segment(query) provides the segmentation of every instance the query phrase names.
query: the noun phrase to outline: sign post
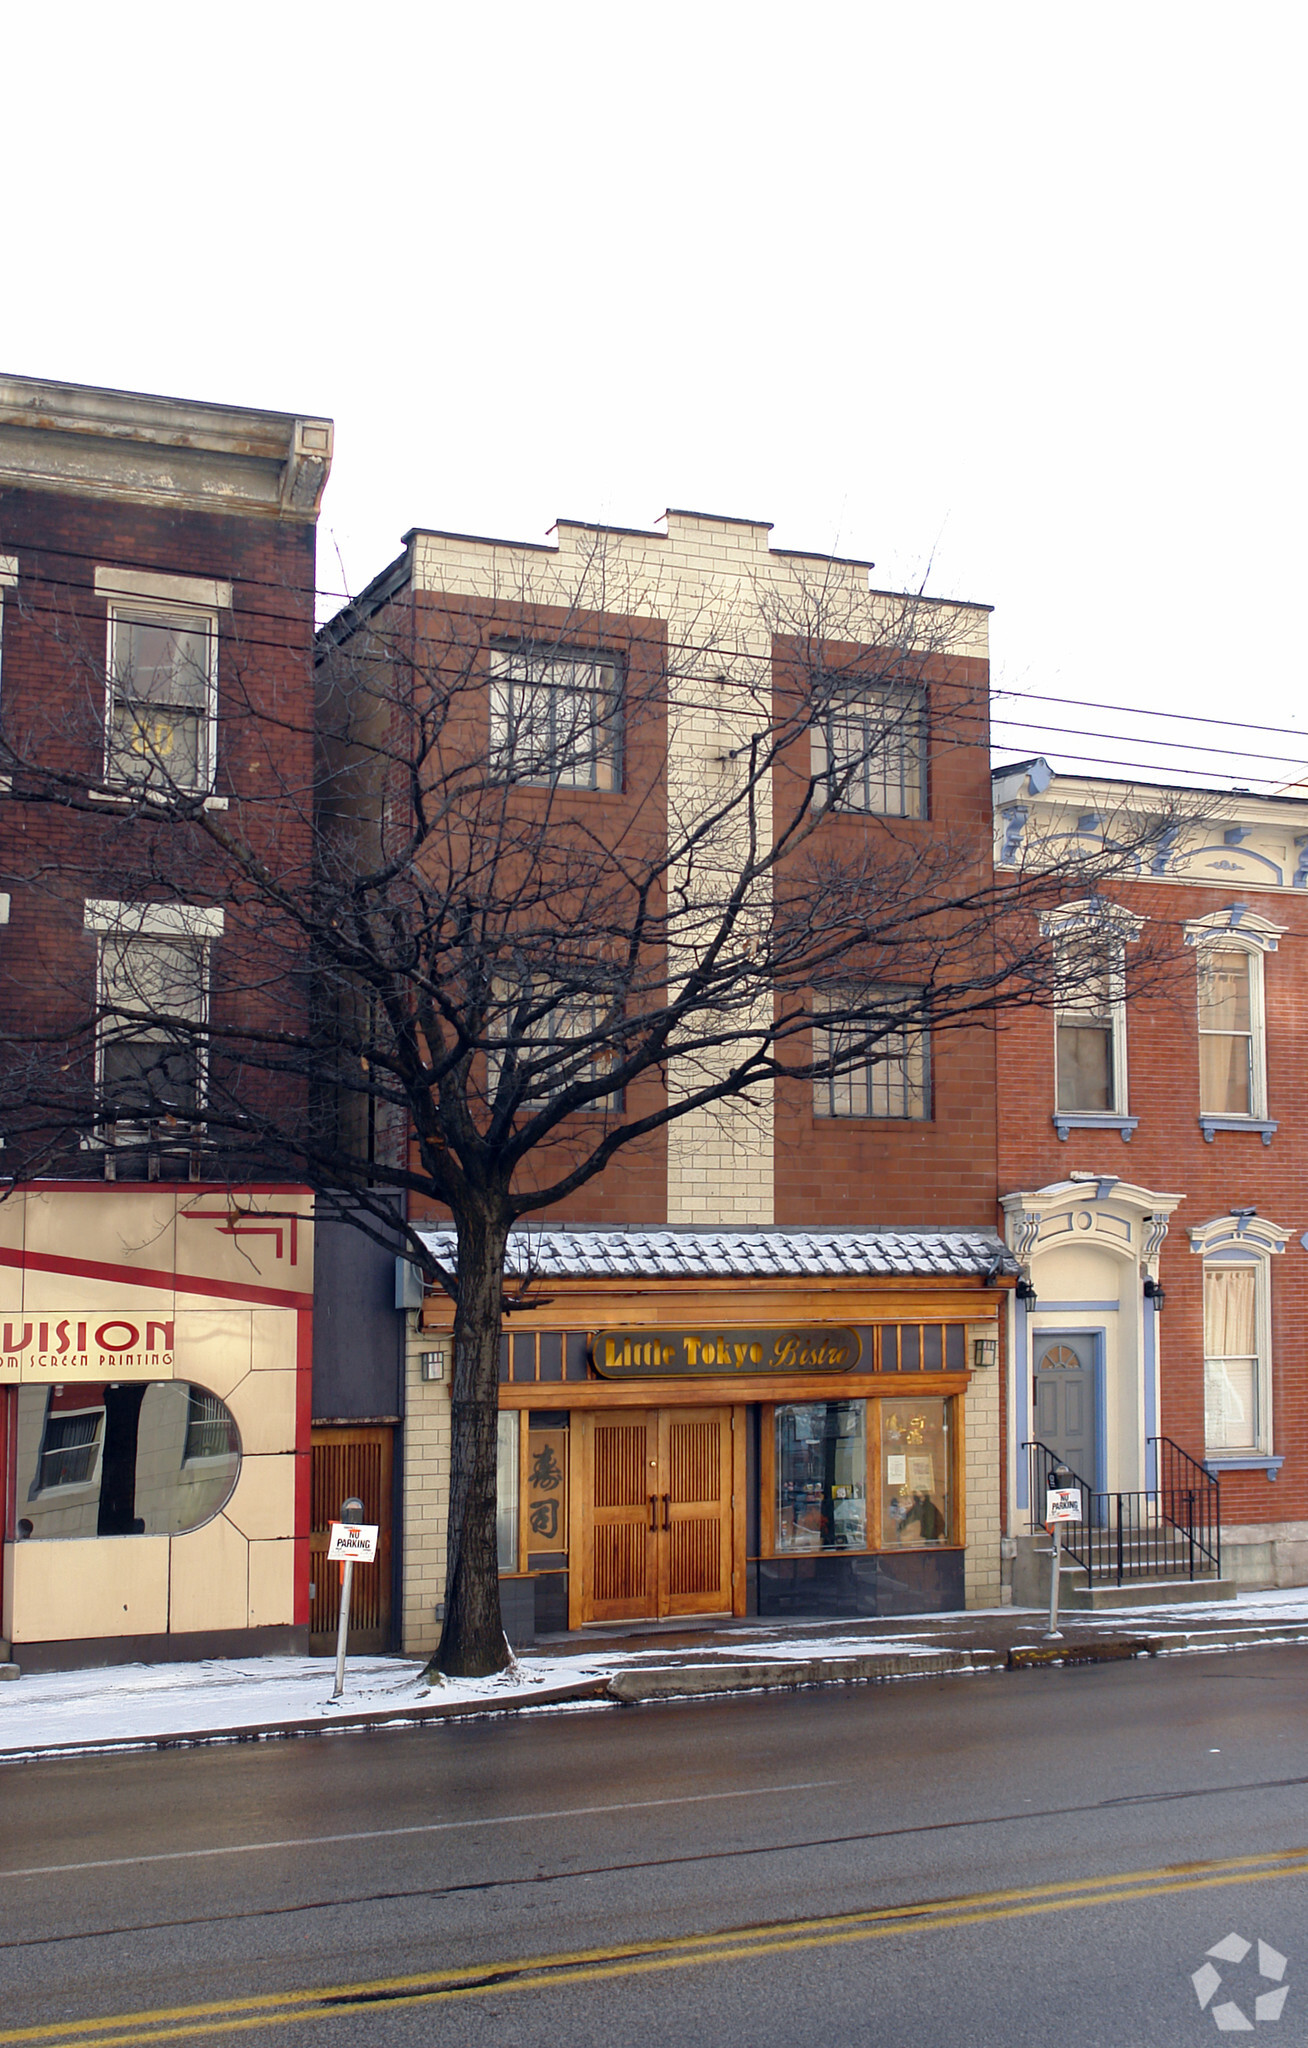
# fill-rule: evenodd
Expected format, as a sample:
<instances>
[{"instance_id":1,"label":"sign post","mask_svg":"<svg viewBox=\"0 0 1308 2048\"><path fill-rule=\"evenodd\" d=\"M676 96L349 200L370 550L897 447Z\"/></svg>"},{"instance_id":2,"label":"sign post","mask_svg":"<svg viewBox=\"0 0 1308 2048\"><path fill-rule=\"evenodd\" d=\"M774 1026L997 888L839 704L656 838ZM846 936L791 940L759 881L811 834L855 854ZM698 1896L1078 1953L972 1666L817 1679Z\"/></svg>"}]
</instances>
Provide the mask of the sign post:
<instances>
[{"instance_id":1,"label":"sign post","mask_svg":"<svg viewBox=\"0 0 1308 2048\"><path fill-rule=\"evenodd\" d=\"M370 1563L375 1560L379 1526L364 1524L365 1507L361 1500L352 1496L341 1504L340 1521L332 1523L327 1558L340 1560L342 1565L340 1605L337 1638L335 1678L332 1700L343 1694L354 1563L358 1561Z\"/></svg>"},{"instance_id":2,"label":"sign post","mask_svg":"<svg viewBox=\"0 0 1308 2048\"><path fill-rule=\"evenodd\" d=\"M1075 1487L1060 1487L1051 1483L1047 1488L1045 1521L1053 1538L1049 1622L1044 1641L1062 1640L1062 1633L1058 1626L1061 1559L1061 1527L1064 1522L1075 1522L1081 1519L1081 1490ZM1051 1482L1064 1475L1070 1477L1066 1467L1053 1468L1049 1476Z\"/></svg>"}]
</instances>

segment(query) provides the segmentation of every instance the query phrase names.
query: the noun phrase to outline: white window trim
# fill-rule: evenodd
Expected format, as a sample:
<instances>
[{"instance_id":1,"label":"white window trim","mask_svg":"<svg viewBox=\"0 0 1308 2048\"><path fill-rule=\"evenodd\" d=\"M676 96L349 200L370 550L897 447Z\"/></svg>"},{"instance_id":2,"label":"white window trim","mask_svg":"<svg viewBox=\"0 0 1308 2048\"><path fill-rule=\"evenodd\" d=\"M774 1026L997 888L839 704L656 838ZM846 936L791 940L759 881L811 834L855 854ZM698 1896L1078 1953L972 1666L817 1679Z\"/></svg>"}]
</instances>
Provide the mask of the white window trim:
<instances>
[{"instance_id":1,"label":"white window trim","mask_svg":"<svg viewBox=\"0 0 1308 2048\"><path fill-rule=\"evenodd\" d=\"M120 938L153 937L190 939L205 942L216 940L224 934L225 914L221 908L207 908L178 904L134 903L100 899L86 899L84 907L84 930Z\"/></svg>"},{"instance_id":2,"label":"white window trim","mask_svg":"<svg viewBox=\"0 0 1308 2048\"><path fill-rule=\"evenodd\" d=\"M213 612L232 609L232 584L228 581L178 576L152 571L140 571L124 567L96 566L93 585L97 595L155 602L162 607Z\"/></svg>"},{"instance_id":3,"label":"white window trim","mask_svg":"<svg viewBox=\"0 0 1308 2048\"><path fill-rule=\"evenodd\" d=\"M1108 964L1114 1107L1110 1112L1061 1111L1057 1097L1059 1007L1055 999L1052 1016L1054 1093L1053 1122L1060 1140L1066 1141L1071 1129L1116 1129L1128 1143L1140 1120L1129 1114L1129 1078L1125 984L1125 946L1136 941L1147 919L1112 902L1092 897L1045 912L1039 919L1040 934L1049 939L1056 951L1083 931L1110 932L1114 941L1113 956Z\"/></svg>"},{"instance_id":4,"label":"white window trim","mask_svg":"<svg viewBox=\"0 0 1308 2048\"><path fill-rule=\"evenodd\" d=\"M1241 1270L1253 1266L1255 1273L1255 1332L1257 1347L1257 1387L1258 1429L1255 1447L1249 1452L1208 1451L1205 1444L1205 1463L1218 1469L1263 1469L1274 1480L1283 1461L1274 1452L1273 1373L1271 1295L1271 1259L1283 1252L1293 1233L1250 1211L1217 1217L1189 1231L1191 1252L1204 1260L1204 1271ZM1206 1349L1205 1345L1205 1393L1206 1397Z\"/></svg>"},{"instance_id":5,"label":"white window trim","mask_svg":"<svg viewBox=\"0 0 1308 2048\"><path fill-rule=\"evenodd\" d=\"M1211 1143L1218 1131L1257 1130L1267 1145L1279 1126L1268 1114L1264 955L1278 950L1279 937L1287 930L1238 903L1183 925L1184 944L1197 950L1207 947L1244 953L1250 961L1251 1110L1247 1115L1199 1110L1199 1122L1205 1138ZM1196 1041L1200 1035L1198 992L1196 985Z\"/></svg>"},{"instance_id":6,"label":"white window trim","mask_svg":"<svg viewBox=\"0 0 1308 2048\"><path fill-rule=\"evenodd\" d=\"M203 757L194 789L176 790L178 795L210 797L214 784L217 760L218 664L219 604L211 602L197 603L183 596L165 598L152 593L138 596L118 592L107 605L104 732L104 777L110 793L127 792L134 798L166 802L171 791L145 782L138 785L115 771L113 763L113 717L115 697L115 640L118 621L133 622L156 617L167 620L188 617L196 623L203 622L208 629L208 671L205 690ZM195 579L152 577L145 579L153 586L182 583L190 589L227 593L230 607L230 585L204 584Z\"/></svg>"},{"instance_id":7,"label":"white window trim","mask_svg":"<svg viewBox=\"0 0 1308 2048\"><path fill-rule=\"evenodd\" d=\"M6 589L16 588L18 580L18 560L15 556L0 555L0 663L3 657L4 594Z\"/></svg>"}]
</instances>

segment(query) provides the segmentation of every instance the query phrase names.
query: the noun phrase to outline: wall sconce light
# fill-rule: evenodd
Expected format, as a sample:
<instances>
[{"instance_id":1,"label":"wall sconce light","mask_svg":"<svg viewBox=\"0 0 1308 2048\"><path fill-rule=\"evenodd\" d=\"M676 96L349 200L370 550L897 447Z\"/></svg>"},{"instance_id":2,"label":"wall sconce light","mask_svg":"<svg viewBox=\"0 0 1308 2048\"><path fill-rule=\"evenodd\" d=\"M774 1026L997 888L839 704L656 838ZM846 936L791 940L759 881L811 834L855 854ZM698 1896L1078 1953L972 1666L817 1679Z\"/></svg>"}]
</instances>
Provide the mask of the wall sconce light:
<instances>
[{"instance_id":1,"label":"wall sconce light","mask_svg":"<svg viewBox=\"0 0 1308 2048\"><path fill-rule=\"evenodd\" d=\"M976 1369L994 1366L997 1362L998 1343L996 1338L978 1337L973 1340L973 1364Z\"/></svg>"},{"instance_id":2,"label":"wall sconce light","mask_svg":"<svg viewBox=\"0 0 1308 2048\"><path fill-rule=\"evenodd\" d=\"M445 1376L446 1354L444 1348L421 1352L420 1357L421 1380L426 1381L442 1381Z\"/></svg>"},{"instance_id":3,"label":"wall sconce light","mask_svg":"<svg viewBox=\"0 0 1308 2048\"><path fill-rule=\"evenodd\" d=\"M1038 1299L1037 1293L1029 1279L1025 1278L1019 1278L1015 1290L1015 1297L1029 1309L1034 1309Z\"/></svg>"},{"instance_id":4,"label":"wall sconce light","mask_svg":"<svg viewBox=\"0 0 1308 2048\"><path fill-rule=\"evenodd\" d=\"M1156 1312L1161 1314L1165 1304L1166 1295L1162 1284L1148 1276L1143 1283L1143 1293L1146 1300L1151 1301Z\"/></svg>"}]
</instances>

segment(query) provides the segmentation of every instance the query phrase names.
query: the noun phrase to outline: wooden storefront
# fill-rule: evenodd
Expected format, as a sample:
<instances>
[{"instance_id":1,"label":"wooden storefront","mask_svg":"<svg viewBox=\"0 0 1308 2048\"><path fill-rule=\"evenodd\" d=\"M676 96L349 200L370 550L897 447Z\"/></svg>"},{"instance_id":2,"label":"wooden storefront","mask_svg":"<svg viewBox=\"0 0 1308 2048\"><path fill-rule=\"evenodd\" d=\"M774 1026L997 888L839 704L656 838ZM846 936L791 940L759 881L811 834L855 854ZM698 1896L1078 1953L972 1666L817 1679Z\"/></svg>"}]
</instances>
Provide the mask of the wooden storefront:
<instances>
[{"instance_id":1,"label":"wooden storefront","mask_svg":"<svg viewBox=\"0 0 1308 2048\"><path fill-rule=\"evenodd\" d=\"M906 1280L809 1276L803 1279L548 1276L547 1301L512 1315L501 1353L500 1532L504 1605L523 1634L685 1617L909 1613L962 1607L969 1531L965 1479L966 1396L976 1369L994 1375L1000 1291L981 1265L974 1275ZM433 1298L423 1313L424 1329L449 1331L449 1306Z\"/></svg>"}]
</instances>

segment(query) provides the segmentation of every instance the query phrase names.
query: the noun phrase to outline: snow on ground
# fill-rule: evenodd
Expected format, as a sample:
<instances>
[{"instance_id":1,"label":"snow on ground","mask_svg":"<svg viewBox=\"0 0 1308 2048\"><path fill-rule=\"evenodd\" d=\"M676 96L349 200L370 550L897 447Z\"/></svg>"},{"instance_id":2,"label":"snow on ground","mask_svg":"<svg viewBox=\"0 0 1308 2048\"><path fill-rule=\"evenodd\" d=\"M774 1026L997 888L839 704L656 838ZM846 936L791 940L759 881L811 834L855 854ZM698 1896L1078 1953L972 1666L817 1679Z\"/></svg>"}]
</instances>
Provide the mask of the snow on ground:
<instances>
[{"instance_id":1,"label":"snow on ground","mask_svg":"<svg viewBox=\"0 0 1308 2048\"><path fill-rule=\"evenodd\" d=\"M955 1634L998 1623L1018 1638L1043 1625L1036 1612L1008 1609L925 1617L911 1631L878 1632L875 1623L846 1631L763 1624L719 1633L702 1642L661 1643L657 1634L628 1637L622 1650L607 1644L562 1655L529 1653L508 1670L488 1679L423 1682L421 1659L353 1657L348 1662L344 1697L333 1702L334 1662L331 1658L275 1657L143 1665L32 1675L0 1684L0 1755L63 1745L96 1746L104 1743L275 1726L291 1721L350 1721L360 1714L459 1704L508 1706L545 1690L609 1676L624 1668L713 1663L780 1662L893 1650L912 1655L947 1646ZM1234 1602L1182 1603L1065 1616L1075 1626L1199 1628L1308 1624L1308 1587L1249 1594Z\"/></svg>"}]
</instances>

